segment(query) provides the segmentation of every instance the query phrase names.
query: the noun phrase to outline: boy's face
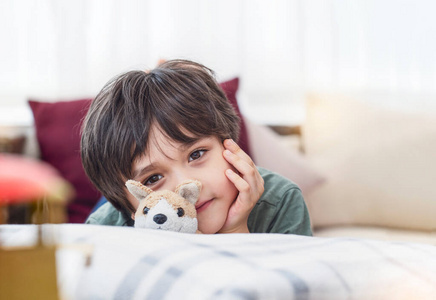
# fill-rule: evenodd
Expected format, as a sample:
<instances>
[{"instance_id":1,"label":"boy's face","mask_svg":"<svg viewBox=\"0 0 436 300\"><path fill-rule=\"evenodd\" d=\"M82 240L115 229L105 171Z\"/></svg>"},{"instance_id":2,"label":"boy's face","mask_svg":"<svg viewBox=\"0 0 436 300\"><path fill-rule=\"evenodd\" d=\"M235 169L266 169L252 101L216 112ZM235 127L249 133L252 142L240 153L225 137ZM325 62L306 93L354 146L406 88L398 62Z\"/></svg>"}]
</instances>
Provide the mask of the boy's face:
<instances>
[{"instance_id":1,"label":"boy's face","mask_svg":"<svg viewBox=\"0 0 436 300\"><path fill-rule=\"evenodd\" d=\"M224 147L218 138L214 137L204 138L189 146L170 140L154 127L151 133L149 141L149 152L133 162L132 169L134 178L155 191L164 189L173 191L183 181L189 179L199 180L202 184L201 193L196 205L199 230L204 233L216 233L222 228L226 220L230 206L239 194L233 183L229 181L225 174L226 169L236 170L223 157ZM127 199L136 209L140 202L126 190Z\"/></svg>"}]
</instances>

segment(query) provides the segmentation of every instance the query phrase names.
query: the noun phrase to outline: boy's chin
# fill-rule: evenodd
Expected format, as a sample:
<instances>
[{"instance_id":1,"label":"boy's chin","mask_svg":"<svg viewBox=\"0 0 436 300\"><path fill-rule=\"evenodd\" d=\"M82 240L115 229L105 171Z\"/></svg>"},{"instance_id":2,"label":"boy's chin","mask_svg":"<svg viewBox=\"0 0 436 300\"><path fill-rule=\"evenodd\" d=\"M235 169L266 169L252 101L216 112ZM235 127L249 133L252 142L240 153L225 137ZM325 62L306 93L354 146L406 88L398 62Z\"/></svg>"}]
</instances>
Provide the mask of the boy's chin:
<instances>
[{"instance_id":1,"label":"boy's chin","mask_svg":"<svg viewBox=\"0 0 436 300\"><path fill-rule=\"evenodd\" d=\"M222 228L224 224L224 223L220 226L217 224L211 224L208 226L202 226L200 224L198 230L202 232L204 234L215 234L219 232Z\"/></svg>"}]
</instances>

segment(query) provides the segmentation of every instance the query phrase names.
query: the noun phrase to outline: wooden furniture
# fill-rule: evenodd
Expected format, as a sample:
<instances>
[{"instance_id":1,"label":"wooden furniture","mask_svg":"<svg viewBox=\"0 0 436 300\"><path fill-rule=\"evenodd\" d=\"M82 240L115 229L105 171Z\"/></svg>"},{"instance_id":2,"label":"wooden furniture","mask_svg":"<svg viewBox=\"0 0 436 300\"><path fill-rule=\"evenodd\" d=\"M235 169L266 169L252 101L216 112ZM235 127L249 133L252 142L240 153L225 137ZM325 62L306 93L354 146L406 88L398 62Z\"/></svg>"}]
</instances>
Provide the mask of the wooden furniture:
<instances>
[{"instance_id":1,"label":"wooden furniture","mask_svg":"<svg viewBox=\"0 0 436 300\"><path fill-rule=\"evenodd\" d=\"M299 141L299 150L301 153L305 153L305 149L304 144L302 132L302 126L300 125L268 125L269 129L270 128L277 133L282 136L285 136L296 135Z\"/></svg>"}]
</instances>

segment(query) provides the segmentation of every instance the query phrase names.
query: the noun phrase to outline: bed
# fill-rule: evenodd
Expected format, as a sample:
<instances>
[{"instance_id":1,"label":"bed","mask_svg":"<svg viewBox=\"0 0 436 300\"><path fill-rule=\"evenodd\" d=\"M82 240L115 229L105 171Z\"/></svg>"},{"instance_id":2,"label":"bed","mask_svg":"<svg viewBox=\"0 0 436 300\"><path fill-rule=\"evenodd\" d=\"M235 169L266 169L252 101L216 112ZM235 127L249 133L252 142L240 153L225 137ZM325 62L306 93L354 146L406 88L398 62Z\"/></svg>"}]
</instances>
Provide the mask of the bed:
<instances>
[{"instance_id":1,"label":"bed","mask_svg":"<svg viewBox=\"0 0 436 300\"><path fill-rule=\"evenodd\" d=\"M436 295L436 246L414 243L379 241L369 239L308 237L292 235L271 234L197 235L142 229L76 224L60 224L56 225L44 225L45 235L55 235L58 245L57 260L58 285L63 299L362 299L434 299ZM0 236L3 246L30 245L36 238L36 225L0 225Z\"/></svg>"}]
</instances>

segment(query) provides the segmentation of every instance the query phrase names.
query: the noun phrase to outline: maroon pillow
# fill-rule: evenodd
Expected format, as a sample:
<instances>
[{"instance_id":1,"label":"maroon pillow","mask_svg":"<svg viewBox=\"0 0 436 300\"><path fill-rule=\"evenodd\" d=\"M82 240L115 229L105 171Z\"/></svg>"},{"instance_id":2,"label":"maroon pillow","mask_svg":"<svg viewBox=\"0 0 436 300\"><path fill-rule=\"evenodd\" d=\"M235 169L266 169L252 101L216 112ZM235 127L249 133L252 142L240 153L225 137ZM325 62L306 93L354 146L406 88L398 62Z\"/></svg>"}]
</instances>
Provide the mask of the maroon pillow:
<instances>
[{"instance_id":1,"label":"maroon pillow","mask_svg":"<svg viewBox=\"0 0 436 300\"><path fill-rule=\"evenodd\" d=\"M68 222L73 223L83 223L86 219L89 213L101 196L88 179L82 166L80 156L80 130L83 119L86 114L92 99L83 99L72 101L49 103L45 102L29 101L30 106L33 113L37 139L40 147L41 159L47 162L56 168L64 178L72 184L75 189L76 196L68 206Z\"/></svg>"},{"instance_id":2,"label":"maroon pillow","mask_svg":"<svg viewBox=\"0 0 436 300\"><path fill-rule=\"evenodd\" d=\"M238 144L241 148L243 150L250 156L250 151L249 146L248 135L245 123L239 108L236 96L238 90L239 84L239 78L235 78L225 82L220 83L221 88L223 89L228 99L231 103L240 118L240 129L239 140Z\"/></svg>"},{"instance_id":3,"label":"maroon pillow","mask_svg":"<svg viewBox=\"0 0 436 300\"><path fill-rule=\"evenodd\" d=\"M80 129L84 118L89 108L92 99L82 99L80 100L55 102L56 103L41 102L29 100L29 103L34 116L34 122L36 130L36 136L40 147L41 155L41 159L49 163L57 169L65 179L69 181L75 188L76 197L68 206L69 223L83 223L100 197L101 195L88 179L82 166L80 155ZM246 127L239 110L236 98L239 83L239 79L236 78L220 84L225 92L227 97L235 109L241 119L239 146L249 155L248 142L248 137Z\"/></svg>"}]
</instances>

